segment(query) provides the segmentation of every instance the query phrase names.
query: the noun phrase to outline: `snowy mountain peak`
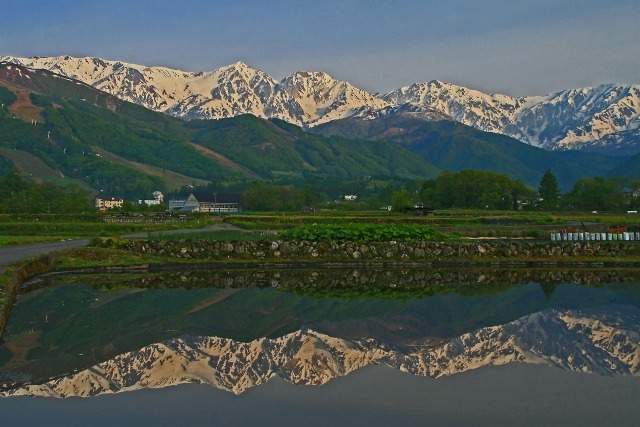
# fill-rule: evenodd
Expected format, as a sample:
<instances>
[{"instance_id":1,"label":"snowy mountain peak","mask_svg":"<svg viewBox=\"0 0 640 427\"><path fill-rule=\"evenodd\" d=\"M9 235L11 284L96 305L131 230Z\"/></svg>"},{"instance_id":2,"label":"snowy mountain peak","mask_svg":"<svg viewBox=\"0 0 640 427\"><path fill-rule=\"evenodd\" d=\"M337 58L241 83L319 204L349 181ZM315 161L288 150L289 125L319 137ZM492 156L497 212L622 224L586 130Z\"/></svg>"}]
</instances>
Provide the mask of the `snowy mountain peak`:
<instances>
[{"instance_id":1,"label":"snowy mountain peak","mask_svg":"<svg viewBox=\"0 0 640 427\"><path fill-rule=\"evenodd\" d=\"M123 99L157 111L188 119L200 118L215 119L249 113L264 118L278 118L295 124L309 127L335 120L353 117L365 119L407 110L397 108L409 104L482 130L504 134L526 143L549 149L576 149L605 150L608 143L626 152L640 151L640 85L625 85L607 84L563 91L551 95L516 97L499 94L491 94L438 80L408 85L384 95L372 94L322 72L297 72L286 77L280 82L241 61L207 72L192 73L161 67L151 67L90 57L76 58L68 56L20 58L5 56L0 59L32 68L42 68L85 83ZM439 115L426 114L425 121Z\"/></svg>"},{"instance_id":2,"label":"snowy mountain peak","mask_svg":"<svg viewBox=\"0 0 640 427\"><path fill-rule=\"evenodd\" d=\"M372 111L378 110L389 106L387 102L374 95L355 87L347 82L338 80L323 72L298 72L284 78L280 84L289 95L299 103L308 119L308 124L312 126L330 121L353 116L365 110Z\"/></svg>"},{"instance_id":3,"label":"snowy mountain peak","mask_svg":"<svg viewBox=\"0 0 640 427\"><path fill-rule=\"evenodd\" d=\"M274 84L275 84L275 80L262 71L253 68L241 61L219 68L211 73L211 75L217 75L228 79L241 78L248 81L257 77L261 79L267 80Z\"/></svg>"}]
</instances>

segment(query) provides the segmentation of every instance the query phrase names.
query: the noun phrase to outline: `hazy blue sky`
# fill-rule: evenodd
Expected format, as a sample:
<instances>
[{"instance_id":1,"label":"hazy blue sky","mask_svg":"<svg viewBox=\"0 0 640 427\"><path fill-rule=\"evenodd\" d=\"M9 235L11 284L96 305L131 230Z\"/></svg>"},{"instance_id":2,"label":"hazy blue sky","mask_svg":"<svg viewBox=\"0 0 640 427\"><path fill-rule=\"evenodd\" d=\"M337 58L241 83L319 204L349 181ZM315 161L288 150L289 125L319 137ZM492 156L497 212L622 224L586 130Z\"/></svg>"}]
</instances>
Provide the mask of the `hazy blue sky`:
<instances>
[{"instance_id":1,"label":"hazy blue sky","mask_svg":"<svg viewBox=\"0 0 640 427\"><path fill-rule=\"evenodd\" d=\"M0 0L0 55L27 56L49 56L53 55L94 56L147 65L162 65L190 71L209 70L241 60L279 79L297 70L324 71L370 91L384 92L412 83L439 79L491 92L515 95L541 94L605 82L640 83L640 2L636 0L397 0L326 0L322 1L266 0L184 1L148 0Z\"/></svg>"}]
</instances>

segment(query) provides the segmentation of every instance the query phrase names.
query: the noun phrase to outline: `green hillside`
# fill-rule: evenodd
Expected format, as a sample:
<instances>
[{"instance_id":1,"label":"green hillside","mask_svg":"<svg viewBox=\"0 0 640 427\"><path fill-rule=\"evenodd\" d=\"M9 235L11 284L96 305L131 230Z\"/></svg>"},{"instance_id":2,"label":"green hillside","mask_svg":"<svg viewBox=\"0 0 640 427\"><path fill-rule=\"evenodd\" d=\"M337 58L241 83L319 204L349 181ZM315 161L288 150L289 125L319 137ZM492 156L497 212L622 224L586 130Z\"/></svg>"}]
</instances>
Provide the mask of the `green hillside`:
<instances>
[{"instance_id":1,"label":"green hillside","mask_svg":"<svg viewBox=\"0 0 640 427\"><path fill-rule=\"evenodd\" d=\"M399 114L374 120L344 119L315 127L312 131L327 135L342 135L346 137L389 141L403 146L443 170L458 171L469 169L498 172L520 180L531 186L537 186L541 177L550 168L563 189L568 190L578 178L608 174L622 159L575 151L554 152L545 150L525 144L507 136L481 131L454 121L428 121L406 115Z\"/></svg>"},{"instance_id":2,"label":"green hillside","mask_svg":"<svg viewBox=\"0 0 640 427\"><path fill-rule=\"evenodd\" d=\"M248 115L229 119L187 122L128 103L78 82L40 70L31 70L7 64L0 65L0 148L29 153L42 161L48 172L36 177L47 181L57 176L80 181L97 191L136 199L157 189L165 190L187 183L252 181L257 177L271 179L281 177L292 179L352 178L375 175L409 178L426 178L436 176L438 169L409 151L392 143L306 134L298 127L279 121L267 121ZM5 172L20 165L6 155L1 157L0 170ZM26 176L34 172L21 170Z\"/></svg>"},{"instance_id":3,"label":"green hillside","mask_svg":"<svg viewBox=\"0 0 640 427\"><path fill-rule=\"evenodd\" d=\"M265 178L281 175L311 175L346 178L371 175L384 175L415 178L422 177L433 177L438 173L438 169L401 147L381 141L354 140L341 137L326 137L303 132L301 128L279 120L266 121L250 115L246 115L228 119L213 121L192 121L185 125L194 132L193 142L220 153L237 163L250 168Z\"/></svg>"},{"instance_id":4,"label":"green hillside","mask_svg":"<svg viewBox=\"0 0 640 427\"><path fill-rule=\"evenodd\" d=\"M612 176L620 176L634 180L640 180L640 153L635 155L627 158L612 171L609 175Z\"/></svg>"}]
</instances>

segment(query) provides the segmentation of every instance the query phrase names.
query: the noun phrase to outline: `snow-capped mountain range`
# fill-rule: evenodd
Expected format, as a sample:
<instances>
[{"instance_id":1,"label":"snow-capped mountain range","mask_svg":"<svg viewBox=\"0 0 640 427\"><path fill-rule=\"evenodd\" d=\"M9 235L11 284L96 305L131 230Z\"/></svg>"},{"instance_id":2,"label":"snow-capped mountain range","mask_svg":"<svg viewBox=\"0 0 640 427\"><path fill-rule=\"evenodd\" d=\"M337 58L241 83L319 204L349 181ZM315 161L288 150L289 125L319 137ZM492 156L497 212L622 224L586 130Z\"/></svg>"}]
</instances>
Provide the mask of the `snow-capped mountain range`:
<instances>
[{"instance_id":1,"label":"snow-capped mountain range","mask_svg":"<svg viewBox=\"0 0 640 427\"><path fill-rule=\"evenodd\" d=\"M603 84L599 86L568 90L545 96L512 97L505 95L489 94L436 80L407 86L385 94L372 94L322 72L296 72L278 82L267 74L240 62L207 72L192 73L161 67L150 67L90 57L76 58L67 56L20 58L1 55L0 60L35 68L44 69L78 80L123 99L176 117L214 119L249 114L264 118L276 118L307 127L354 116L364 119L399 113L420 113L428 120L452 119L485 131L504 134L529 144L549 149L597 149L602 146L614 145L623 153L626 145L640 146L640 85Z\"/></svg>"},{"instance_id":2,"label":"snow-capped mountain range","mask_svg":"<svg viewBox=\"0 0 640 427\"><path fill-rule=\"evenodd\" d=\"M0 396L22 395L64 397L77 396L85 397L148 388L158 388L190 382L203 383L238 394L278 376L296 385L320 385L370 364L384 364L408 373L436 378L491 365L501 365L514 362L552 365L566 370L603 375L640 375L640 331L636 309L630 313L626 311L593 314L574 310L550 310L529 315L504 325L483 328L449 340L427 338L411 345L394 346L369 338L350 340L334 337L311 330L303 330L273 339L263 338L250 342L240 342L225 338L183 336L126 353L87 369L38 385L28 385L0 393Z\"/></svg>"}]
</instances>

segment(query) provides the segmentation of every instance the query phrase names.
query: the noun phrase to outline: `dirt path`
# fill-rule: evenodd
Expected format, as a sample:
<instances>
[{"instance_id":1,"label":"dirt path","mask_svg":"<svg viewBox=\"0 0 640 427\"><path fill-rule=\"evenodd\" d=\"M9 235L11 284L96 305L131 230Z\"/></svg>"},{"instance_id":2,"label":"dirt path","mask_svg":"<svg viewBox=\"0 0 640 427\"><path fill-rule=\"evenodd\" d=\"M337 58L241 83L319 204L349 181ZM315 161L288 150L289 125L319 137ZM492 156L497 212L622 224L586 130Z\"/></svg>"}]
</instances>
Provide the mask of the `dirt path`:
<instances>
[{"instance_id":1,"label":"dirt path","mask_svg":"<svg viewBox=\"0 0 640 427\"><path fill-rule=\"evenodd\" d=\"M235 162L223 155L205 147L193 143L189 143L194 149L210 159L217 163L222 167L226 169L234 171L243 173L253 177L260 178L258 174L251 170Z\"/></svg>"}]
</instances>

